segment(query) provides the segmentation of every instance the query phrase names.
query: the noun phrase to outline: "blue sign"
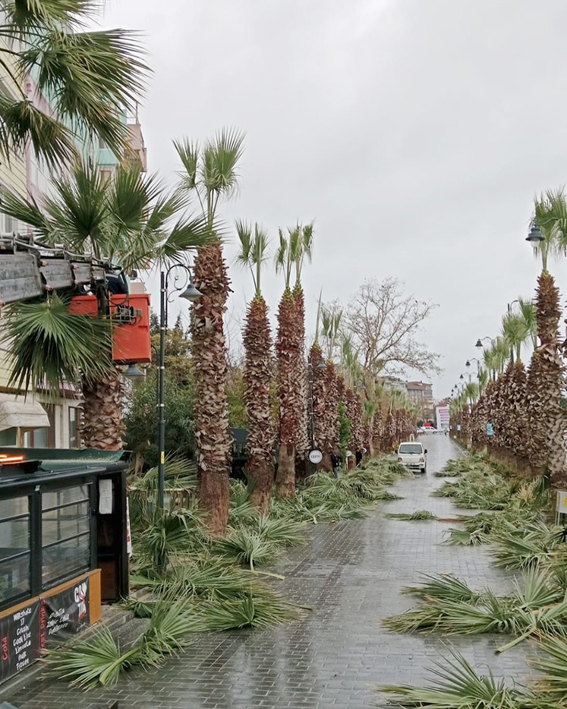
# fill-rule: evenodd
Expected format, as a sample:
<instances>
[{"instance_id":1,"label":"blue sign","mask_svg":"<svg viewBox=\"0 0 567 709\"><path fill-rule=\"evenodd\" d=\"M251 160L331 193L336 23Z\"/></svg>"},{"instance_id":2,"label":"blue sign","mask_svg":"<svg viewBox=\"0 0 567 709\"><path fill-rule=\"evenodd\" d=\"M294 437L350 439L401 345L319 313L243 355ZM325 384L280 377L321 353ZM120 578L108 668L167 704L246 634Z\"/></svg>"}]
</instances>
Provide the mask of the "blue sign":
<instances>
[{"instance_id":1,"label":"blue sign","mask_svg":"<svg viewBox=\"0 0 567 709\"><path fill-rule=\"evenodd\" d=\"M494 431L493 424L488 422L487 421L486 428L486 435L489 436L489 437L494 435Z\"/></svg>"},{"instance_id":2,"label":"blue sign","mask_svg":"<svg viewBox=\"0 0 567 709\"><path fill-rule=\"evenodd\" d=\"M461 430L461 425L459 424L457 424L457 431L460 432Z\"/></svg>"}]
</instances>

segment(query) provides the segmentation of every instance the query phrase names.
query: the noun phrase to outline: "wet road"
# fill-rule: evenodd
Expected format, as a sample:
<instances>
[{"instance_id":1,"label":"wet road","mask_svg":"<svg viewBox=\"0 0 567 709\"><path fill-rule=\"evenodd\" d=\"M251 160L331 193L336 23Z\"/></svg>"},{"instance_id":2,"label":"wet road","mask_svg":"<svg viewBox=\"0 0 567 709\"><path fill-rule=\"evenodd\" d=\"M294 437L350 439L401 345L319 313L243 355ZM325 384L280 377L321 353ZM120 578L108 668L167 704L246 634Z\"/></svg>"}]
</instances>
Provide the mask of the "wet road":
<instances>
[{"instance_id":1,"label":"wet road","mask_svg":"<svg viewBox=\"0 0 567 709\"><path fill-rule=\"evenodd\" d=\"M315 606L305 620L271 631L241 631L207 636L156 671L134 671L117 689L86 693L70 690L64 683L36 684L9 699L19 709L70 709L107 707L112 699L119 699L119 708L162 709L237 709L326 709L333 706L353 709L374 706L380 699L373 688L380 683L420 683L424 677L424 668L448 650L447 642L435 637L417 637L390 633L380 626L380 619L412 607L412 599L399 593L400 587L419 580L419 573L451 572L478 586L489 584L495 591L507 591L510 583L504 572L494 569L484 548L461 548L441 545L442 533L450 523L398 521L384 518L384 512L411 512L425 508L444 518L454 516L456 511L449 499L430 497L430 492L442 482L432 475L450 458L460 455L457 446L446 436L428 435L422 439L429 451L428 475L400 481L393 490L405 499L384 504L369 519L314 527L312 545L292 552L281 572L287 575L280 587L295 601ZM476 666L490 666L497 676L506 675L522 683L529 674L524 655L530 651L526 642L498 657L493 650L502 644L502 636L454 637L451 644Z\"/></svg>"}]
</instances>

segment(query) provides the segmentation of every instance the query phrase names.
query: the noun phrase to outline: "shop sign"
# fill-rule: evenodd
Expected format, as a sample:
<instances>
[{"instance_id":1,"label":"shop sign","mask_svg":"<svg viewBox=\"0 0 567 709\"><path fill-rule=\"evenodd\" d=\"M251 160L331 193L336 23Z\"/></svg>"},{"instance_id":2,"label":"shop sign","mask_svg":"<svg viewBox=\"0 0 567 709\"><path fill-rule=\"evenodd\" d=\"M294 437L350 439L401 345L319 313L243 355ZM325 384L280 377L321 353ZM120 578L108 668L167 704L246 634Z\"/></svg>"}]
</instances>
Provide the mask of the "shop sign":
<instances>
[{"instance_id":1,"label":"shop sign","mask_svg":"<svg viewBox=\"0 0 567 709\"><path fill-rule=\"evenodd\" d=\"M40 603L37 601L0 620L0 681L5 680L23 670L37 660L40 655Z\"/></svg>"},{"instance_id":2,"label":"shop sign","mask_svg":"<svg viewBox=\"0 0 567 709\"><path fill-rule=\"evenodd\" d=\"M89 624L89 577L57 594L41 599L41 650L48 648L52 638L62 640L66 639L86 628Z\"/></svg>"}]
</instances>

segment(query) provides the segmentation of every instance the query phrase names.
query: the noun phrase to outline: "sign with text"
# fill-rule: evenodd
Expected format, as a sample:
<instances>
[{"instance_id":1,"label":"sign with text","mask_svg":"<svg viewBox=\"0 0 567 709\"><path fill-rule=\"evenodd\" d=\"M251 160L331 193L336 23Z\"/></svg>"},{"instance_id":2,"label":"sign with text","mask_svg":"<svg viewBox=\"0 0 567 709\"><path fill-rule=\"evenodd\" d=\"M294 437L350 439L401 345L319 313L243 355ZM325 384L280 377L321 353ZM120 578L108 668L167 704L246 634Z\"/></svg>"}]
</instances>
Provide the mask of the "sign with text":
<instances>
[{"instance_id":1,"label":"sign with text","mask_svg":"<svg viewBox=\"0 0 567 709\"><path fill-rule=\"evenodd\" d=\"M5 680L21 671L37 660L40 655L39 608L41 604L37 601L12 614L0 619L0 681Z\"/></svg>"},{"instance_id":2,"label":"sign with text","mask_svg":"<svg viewBox=\"0 0 567 709\"><path fill-rule=\"evenodd\" d=\"M486 427L486 435L490 437L494 435L494 431L493 424L489 422L487 422Z\"/></svg>"},{"instance_id":3,"label":"sign with text","mask_svg":"<svg viewBox=\"0 0 567 709\"><path fill-rule=\"evenodd\" d=\"M55 595L41 599L41 649L43 650L49 647L50 639L66 640L89 625L89 579L88 577L73 586Z\"/></svg>"}]
</instances>

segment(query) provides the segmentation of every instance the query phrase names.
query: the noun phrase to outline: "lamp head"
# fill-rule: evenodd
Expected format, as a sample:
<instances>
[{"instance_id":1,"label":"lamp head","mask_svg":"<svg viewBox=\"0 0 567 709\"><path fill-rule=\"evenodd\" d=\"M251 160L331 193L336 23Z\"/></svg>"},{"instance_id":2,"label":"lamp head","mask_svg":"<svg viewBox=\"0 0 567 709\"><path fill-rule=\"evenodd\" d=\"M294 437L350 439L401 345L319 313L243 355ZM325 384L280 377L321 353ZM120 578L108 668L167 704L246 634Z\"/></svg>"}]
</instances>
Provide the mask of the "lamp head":
<instances>
[{"instance_id":1,"label":"lamp head","mask_svg":"<svg viewBox=\"0 0 567 709\"><path fill-rule=\"evenodd\" d=\"M475 346L476 348L481 349L483 348L483 345L481 339L479 339L481 338L477 339L477 342Z\"/></svg>"},{"instance_id":2,"label":"lamp head","mask_svg":"<svg viewBox=\"0 0 567 709\"><path fill-rule=\"evenodd\" d=\"M190 282L187 287L179 296L179 297L189 301L194 302L204 295Z\"/></svg>"},{"instance_id":3,"label":"lamp head","mask_svg":"<svg viewBox=\"0 0 567 709\"><path fill-rule=\"evenodd\" d=\"M145 377L145 372L138 368L135 363L130 363L128 367L124 370L123 375L127 378L134 381Z\"/></svg>"},{"instance_id":4,"label":"lamp head","mask_svg":"<svg viewBox=\"0 0 567 709\"><path fill-rule=\"evenodd\" d=\"M468 369L471 365L471 364L469 360L467 360L466 363L465 367L466 366Z\"/></svg>"},{"instance_id":5,"label":"lamp head","mask_svg":"<svg viewBox=\"0 0 567 709\"><path fill-rule=\"evenodd\" d=\"M534 223L531 228L528 236L525 240L532 244L532 246L536 246L543 242L544 238L538 225Z\"/></svg>"}]
</instances>

